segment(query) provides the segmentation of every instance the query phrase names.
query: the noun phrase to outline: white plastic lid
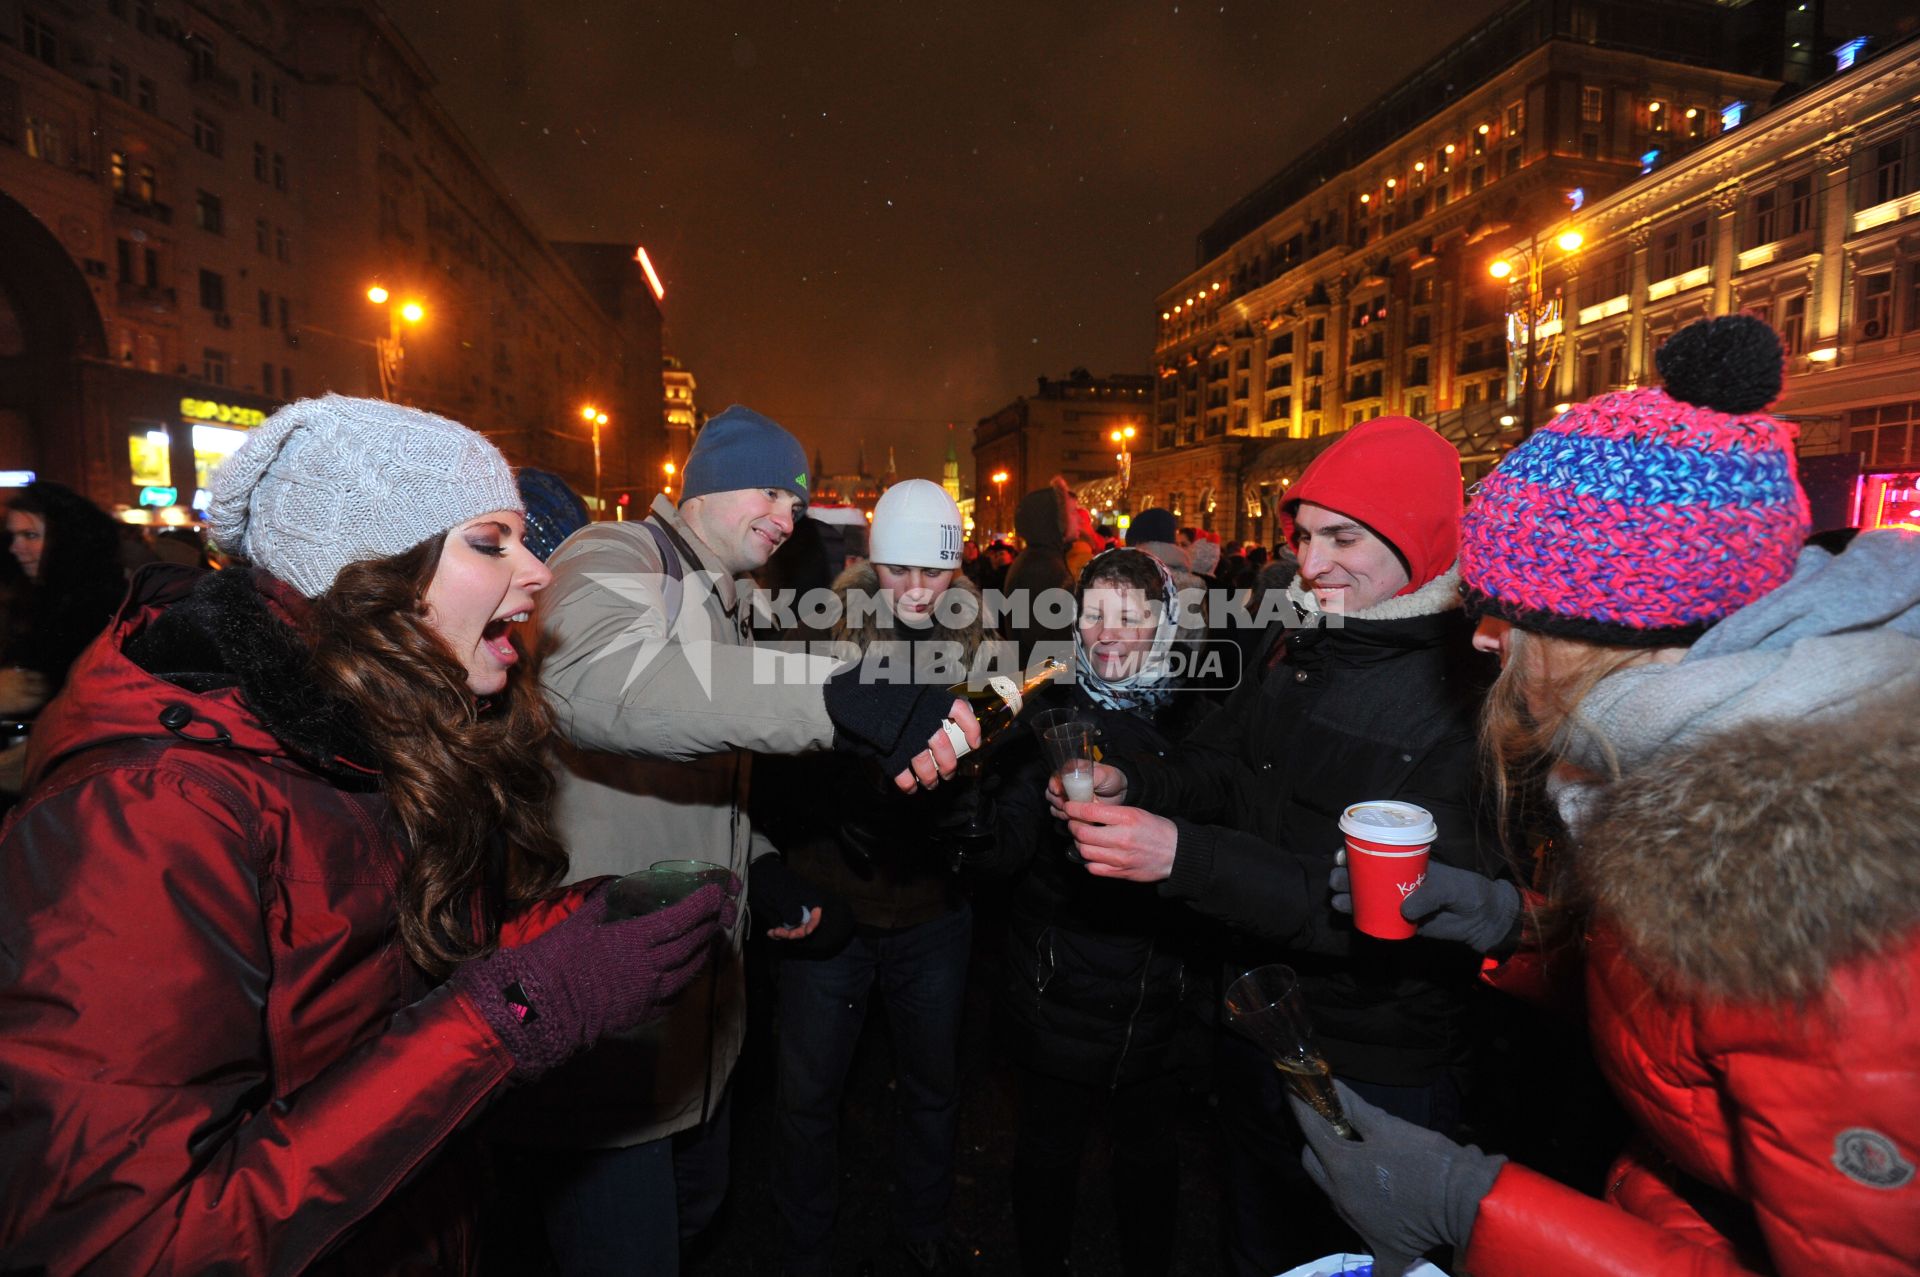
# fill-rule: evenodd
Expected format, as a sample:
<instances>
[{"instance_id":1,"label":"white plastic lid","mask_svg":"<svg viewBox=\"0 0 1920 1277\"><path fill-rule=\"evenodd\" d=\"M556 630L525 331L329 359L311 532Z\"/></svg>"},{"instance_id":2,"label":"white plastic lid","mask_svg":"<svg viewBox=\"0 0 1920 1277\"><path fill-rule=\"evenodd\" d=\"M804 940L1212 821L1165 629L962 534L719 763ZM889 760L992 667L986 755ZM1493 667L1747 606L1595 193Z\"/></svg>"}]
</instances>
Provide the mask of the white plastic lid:
<instances>
[{"instance_id":1,"label":"white plastic lid","mask_svg":"<svg viewBox=\"0 0 1920 1277\"><path fill-rule=\"evenodd\" d=\"M1437 835L1437 825L1428 811L1414 804L1391 800L1374 800L1352 805L1345 809L1339 823L1342 833L1371 842L1414 847L1430 844Z\"/></svg>"}]
</instances>

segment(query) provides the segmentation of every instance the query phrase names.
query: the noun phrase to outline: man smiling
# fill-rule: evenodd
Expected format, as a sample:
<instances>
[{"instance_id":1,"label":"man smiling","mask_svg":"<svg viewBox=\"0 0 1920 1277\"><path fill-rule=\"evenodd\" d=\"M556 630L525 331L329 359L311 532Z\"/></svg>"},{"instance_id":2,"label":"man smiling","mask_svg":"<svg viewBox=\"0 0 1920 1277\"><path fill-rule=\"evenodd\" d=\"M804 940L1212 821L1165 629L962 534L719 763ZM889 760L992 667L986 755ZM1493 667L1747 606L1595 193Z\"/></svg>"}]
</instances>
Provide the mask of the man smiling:
<instances>
[{"instance_id":1,"label":"man smiling","mask_svg":"<svg viewBox=\"0 0 1920 1277\"><path fill-rule=\"evenodd\" d=\"M1288 590L1298 623L1274 626L1255 651L1254 670L1223 706L1166 756L1132 755L1096 772L1096 791L1106 804L1060 804L1091 874L1158 883L1160 894L1228 923L1229 976L1275 960L1295 965L1322 1048L1337 1075L1389 1111L1444 1131L1458 1118L1469 1034L1464 1015L1475 968L1421 941L1383 942L1360 937L1329 906L1328 877L1342 839L1337 819L1349 803L1394 797L1426 807L1440 825L1434 859L1491 873L1495 852L1475 796L1474 735L1478 706L1493 668L1471 651L1455 566L1462 492L1459 456L1436 432L1409 418L1384 418L1358 425L1317 458L1292 489L1285 508L1300 569ZM1221 1110L1230 1150L1226 1226L1231 1272L1267 1275L1343 1245L1336 1222L1313 1201L1299 1168L1298 1138L1277 1073L1258 1051L1231 1037L1221 1041Z\"/></svg>"},{"instance_id":2,"label":"man smiling","mask_svg":"<svg viewBox=\"0 0 1920 1277\"><path fill-rule=\"evenodd\" d=\"M859 686L859 668L808 655L786 660L752 646L747 579L791 534L809 496L808 462L800 443L775 421L736 404L705 423L685 463L679 504L659 496L646 521L593 523L572 535L548 560L555 578L539 609L543 684L565 742L556 819L571 856L573 878L636 872L662 860L697 858L721 865L744 877L757 926L777 940L798 940L838 920L824 914L825 897L791 873L747 815L752 753L784 754L840 746L878 759L903 790L952 774L956 753L939 725L949 714L977 744L977 723L944 687ZM547 1080L503 1118L502 1138L547 1151L522 1155L526 1196L536 1202L562 1275L678 1271L678 1244L712 1219L727 1185L728 1084L745 1030L739 927L712 966L663 1018L629 1040L605 1042Z\"/></svg>"}]
</instances>

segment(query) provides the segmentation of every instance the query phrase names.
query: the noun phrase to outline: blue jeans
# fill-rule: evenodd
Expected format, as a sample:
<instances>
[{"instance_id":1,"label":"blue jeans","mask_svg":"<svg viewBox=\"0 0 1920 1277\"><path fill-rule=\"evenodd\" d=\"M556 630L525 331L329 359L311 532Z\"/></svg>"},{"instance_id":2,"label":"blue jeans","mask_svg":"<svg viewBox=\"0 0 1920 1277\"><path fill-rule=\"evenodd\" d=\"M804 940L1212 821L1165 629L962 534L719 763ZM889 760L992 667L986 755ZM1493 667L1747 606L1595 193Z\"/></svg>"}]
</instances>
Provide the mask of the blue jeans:
<instances>
[{"instance_id":1,"label":"blue jeans","mask_svg":"<svg viewBox=\"0 0 1920 1277\"><path fill-rule=\"evenodd\" d=\"M1266 1277L1335 1251L1357 1251L1363 1248L1301 1165L1302 1136L1286 1100L1285 1082L1261 1049L1231 1033L1222 1033L1217 1054L1219 1111L1228 1149L1223 1226L1227 1272L1242 1277ZM1396 1116L1447 1134L1459 1124L1462 1104L1459 1088L1449 1076L1426 1086L1389 1086L1342 1078L1362 1098Z\"/></svg>"},{"instance_id":2,"label":"blue jeans","mask_svg":"<svg viewBox=\"0 0 1920 1277\"><path fill-rule=\"evenodd\" d=\"M783 959L778 968L779 1058L777 1088L777 1134L771 1189L784 1226L782 1260L792 1272L824 1271L837 1203L839 1108L871 990L877 985L885 1004L896 1072L892 1207L895 1225L904 1240L917 1242L941 1239L952 1189L957 1107L957 1059L970 945L971 913L965 905L944 917L892 933L856 933L842 951L827 959Z\"/></svg>"},{"instance_id":3,"label":"blue jeans","mask_svg":"<svg viewBox=\"0 0 1920 1277\"><path fill-rule=\"evenodd\" d=\"M726 1089L708 1122L667 1138L623 1148L596 1150L512 1150L505 1155L524 1194L539 1204L548 1249L561 1277L631 1277L638 1274L676 1274L680 1266L680 1247L710 1223L725 1197L729 1171L731 1088Z\"/></svg>"}]
</instances>

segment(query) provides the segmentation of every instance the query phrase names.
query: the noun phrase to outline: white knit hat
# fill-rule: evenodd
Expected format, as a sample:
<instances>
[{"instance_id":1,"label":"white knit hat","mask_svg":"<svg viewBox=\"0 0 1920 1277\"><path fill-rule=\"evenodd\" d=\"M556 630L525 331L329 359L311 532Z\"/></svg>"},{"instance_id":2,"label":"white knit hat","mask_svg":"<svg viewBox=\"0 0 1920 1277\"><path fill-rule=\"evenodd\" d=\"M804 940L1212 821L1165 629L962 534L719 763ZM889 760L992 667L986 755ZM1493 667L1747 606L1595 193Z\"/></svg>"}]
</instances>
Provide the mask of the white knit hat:
<instances>
[{"instance_id":1,"label":"white knit hat","mask_svg":"<svg viewBox=\"0 0 1920 1277\"><path fill-rule=\"evenodd\" d=\"M964 529L956 504L940 485L925 479L910 479L895 484L882 495L874 510L869 558L872 563L938 569L959 568Z\"/></svg>"},{"instance_id":2,"label":"white knit hat","mask_svg":"<svg viewBox=\"0 0 1920 1277\"><path fill-rule=\"evenodd\" d=\"M227 553L241 555L312 599L325 593L346 564L400 554L472 518L497 510L523 511L523 502L504 456L482 435L446 418L389 402L332 395L292 403L271 415L213 474L208 517L216 543Z\"/></svg>"}]
</instances>

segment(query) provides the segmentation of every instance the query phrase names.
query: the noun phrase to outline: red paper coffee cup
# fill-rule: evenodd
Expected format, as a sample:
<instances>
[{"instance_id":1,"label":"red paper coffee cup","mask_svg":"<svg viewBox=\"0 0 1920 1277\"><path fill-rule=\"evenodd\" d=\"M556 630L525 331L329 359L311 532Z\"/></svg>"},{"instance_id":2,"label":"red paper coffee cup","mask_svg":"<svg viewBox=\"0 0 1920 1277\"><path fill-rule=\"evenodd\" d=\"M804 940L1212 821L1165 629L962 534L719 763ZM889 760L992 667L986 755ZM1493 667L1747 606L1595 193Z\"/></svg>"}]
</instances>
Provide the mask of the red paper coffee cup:
<instances>
[{"instance_id":1,"label":"red paper coffee cup","mask_svg":"<svg viewBox=\"0 0 1920 1277\"><path fill-rule=\"evenodd\" d=\"M1402 916L1401 904L1426 878L1430 848L1438 830L1430 813L1417 805L1391 800L1377 800L1349 805L1339 821L1345 840L1351 883L1355 924L1364 933L1381 939L1402 939L1414 936L1416 927Z\"/></svg>"}]
</instances>

